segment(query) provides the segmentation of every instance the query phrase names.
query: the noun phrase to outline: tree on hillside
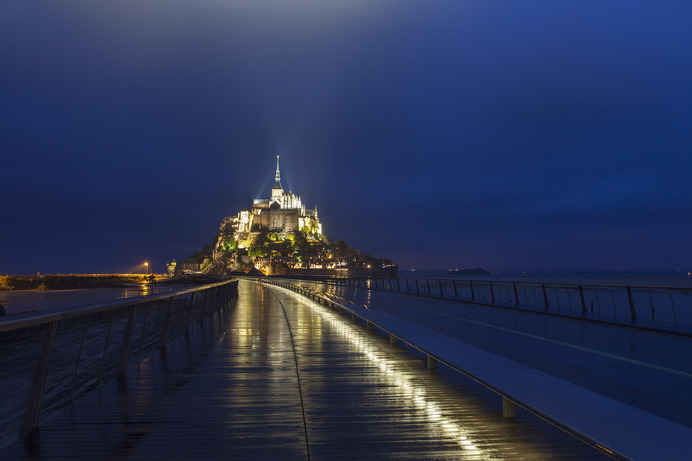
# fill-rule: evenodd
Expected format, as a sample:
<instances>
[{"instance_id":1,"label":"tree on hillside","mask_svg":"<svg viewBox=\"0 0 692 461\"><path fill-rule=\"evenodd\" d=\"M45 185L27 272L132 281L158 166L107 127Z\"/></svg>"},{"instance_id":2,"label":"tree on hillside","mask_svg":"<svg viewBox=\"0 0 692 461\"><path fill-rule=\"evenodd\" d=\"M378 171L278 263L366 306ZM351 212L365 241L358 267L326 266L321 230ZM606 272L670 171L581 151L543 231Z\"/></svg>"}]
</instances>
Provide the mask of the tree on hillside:
<instances>
[{"instance_id":1,"label":"tree on hillside","mask_svg":"<svg viewBox=\"0 0 692 461\"><path fill-rule=\"evenodd\" d=\"M267 228L263 228L255 238L252 242L249 248L248 254L253 258L263 257L268 256L270 252L269 247L270 240L269 236L270 234Z\"/></svg>"},{"instance_id":2,"label":"tree on hillside","mask_svg":"<svg viewBox=\"0 0 692 461\"><path fill-rule=\"evenodd\" d=\"M237 242L232 238L228 238L224 240L223 240L221 244L221 249L226 250L233 251L237 249Z\"/></svg>"},{"instance_id":3,"label":"tree on hillside","mask_svg":"<svg viewBox=\"0 0 692 461\"><path fill-rule=\"evenodd\" d=\"M281 256L284 257L290 256L291 252L291 247L292 243L289 239L285 239L282 241L278 242L274 244L272 248Z\"/></svg>"},{"instance_id":4,"label":"tree on hillside","mask_svg":"<svg viewBox=\"0 0 692 461\"><path fill-rule=\"evenodd\" d=\"M309 244L305 233L301 231L294 232L294 237L292 245L294 252L298 252L302 254L306 253L309 249Z\"/></svg>"},{"instance_id":5,"label":"tree on hillside","mask_svg":"<svg viewBox=\"0 0 692 461\"><path fill-rule=\"evenodd\" d=\"M208 244L203 246L201 250L196 252L189 256L189 258L193 258L196 259L201 262L202 261L206 258L212 257L213 252L214 248L214 244Z\"/></svg>"},{"instance_id":6,"label":"tree on hillside","mask_svg":"<svg viewBox=\"0 0 692 461\"><path fill-rule=\"evenodd\" d=\"M336 251L337 257L344 257L346 254L349 248L345 241L341 239L339 239L335 244Z\"/></svg>"}]
</instances>

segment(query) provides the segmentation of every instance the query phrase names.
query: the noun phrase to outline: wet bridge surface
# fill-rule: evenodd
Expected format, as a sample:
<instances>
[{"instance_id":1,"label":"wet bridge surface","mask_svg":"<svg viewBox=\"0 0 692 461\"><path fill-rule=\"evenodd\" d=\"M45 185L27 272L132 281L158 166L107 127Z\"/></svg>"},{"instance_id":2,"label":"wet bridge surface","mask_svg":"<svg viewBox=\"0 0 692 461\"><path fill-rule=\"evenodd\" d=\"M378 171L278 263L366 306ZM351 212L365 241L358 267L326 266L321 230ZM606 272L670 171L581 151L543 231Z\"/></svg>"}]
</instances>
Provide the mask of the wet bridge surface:
<instances>
[{"instance_id":1,"label":"wet bridge surface","mask_svg":"<svg viewBox=\"0 0 692 461\"><path fill-rule=\"evenodd\" d=\"M412 321L419 325L543 372L684 426L692 427L692 395L689 391L692 386L692 336L648 329L512 309L487 307L467 302L310 282L295 282L300 286L325 294L346 306L361 306L369 310L383 312Z\"/></svg>"},{"instance_id":2,"label":"wet bridge surface","mask_svg":"<svg viewBox=\"0 0 692 461\"><path fill-rule=\"evenodd\" d=\"M44 422L33 436L0 450L1 459L424 459L581 459L604 458L603 454L527 412L520 410L514 423L503 422L502 405L496 395L463 376L441 367L431 372L426 368L424 359L303 296L275 287L262 287L250 281L241 281L237 305L203 327L128 369L125 376L82 399L71 408Z\"/></svg>"}]
</instances>

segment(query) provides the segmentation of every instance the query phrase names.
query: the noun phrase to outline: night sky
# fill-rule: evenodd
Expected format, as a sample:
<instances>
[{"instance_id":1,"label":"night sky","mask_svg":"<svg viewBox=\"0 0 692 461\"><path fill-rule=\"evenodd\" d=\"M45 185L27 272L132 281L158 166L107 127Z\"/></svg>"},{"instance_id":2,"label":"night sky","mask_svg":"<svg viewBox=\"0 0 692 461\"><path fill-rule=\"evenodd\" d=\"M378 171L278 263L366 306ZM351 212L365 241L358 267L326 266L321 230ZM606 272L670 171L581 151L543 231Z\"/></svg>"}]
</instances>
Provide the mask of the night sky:
<instances>
[{"instance_id":1,"label":"night sky","mask_svg":"<svg viewBox=\"0 0 692 461\"><path fill-rule=\"evenodd\" d=\"M163 272L165 262L185 257L214 240L221 219L249 207L254 198L269 197L278 153L284 187L300 195L309 208L317 205L326 234L376 256L393 259L403 270L483 267L489 270L565 270L670 271L692 267L692 4L688 0L636 1L387 0L301 1L164 0L35 2L9 0L0 2L0 220L0 273L141 271L144 260Z\"/></svg>"}]
</instances>

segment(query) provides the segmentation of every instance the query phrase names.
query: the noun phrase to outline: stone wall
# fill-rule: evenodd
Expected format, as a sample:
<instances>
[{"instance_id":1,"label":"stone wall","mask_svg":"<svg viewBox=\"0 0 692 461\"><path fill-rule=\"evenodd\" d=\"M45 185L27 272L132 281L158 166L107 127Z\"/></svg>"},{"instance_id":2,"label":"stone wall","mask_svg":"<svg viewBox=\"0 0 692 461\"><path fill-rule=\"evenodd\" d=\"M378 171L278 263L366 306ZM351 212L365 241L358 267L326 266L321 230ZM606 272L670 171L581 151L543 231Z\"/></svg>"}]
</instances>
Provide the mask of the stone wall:
<instances>
[{"instance_id":1,"label":"stone wall","mask_svg":"<svg viewBox=\"0 0 692 461\"><path fill-rule=\"evenodd\" d=\"M259 216L255 216L254 224L259 224L259 227L266 227L272 232L293 232L298 230L298 222L299 214L298 210L264 210Z\"/></svg>"}]
</instances>

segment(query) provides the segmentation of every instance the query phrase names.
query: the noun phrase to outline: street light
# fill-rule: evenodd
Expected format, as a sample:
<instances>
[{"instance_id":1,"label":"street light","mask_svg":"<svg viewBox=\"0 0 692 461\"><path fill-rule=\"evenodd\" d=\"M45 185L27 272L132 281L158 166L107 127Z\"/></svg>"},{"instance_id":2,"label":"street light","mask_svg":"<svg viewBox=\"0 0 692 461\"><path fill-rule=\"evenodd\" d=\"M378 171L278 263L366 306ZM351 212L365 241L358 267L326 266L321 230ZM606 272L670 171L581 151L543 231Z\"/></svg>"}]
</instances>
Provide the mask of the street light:
<instances>
[{"instance_id":1,"label":"street light","mask_svg":"<svg viewBox=\"0 0 692 461\"><path fill-rule=\"evenodd\" d=\"M146 266L147 270L147 276L149 273L149 266L148 262L145 262L144 265Z\"/></svg>"}]
</instances>

